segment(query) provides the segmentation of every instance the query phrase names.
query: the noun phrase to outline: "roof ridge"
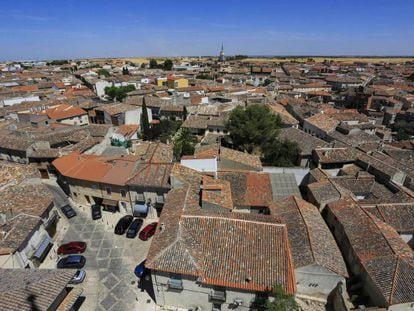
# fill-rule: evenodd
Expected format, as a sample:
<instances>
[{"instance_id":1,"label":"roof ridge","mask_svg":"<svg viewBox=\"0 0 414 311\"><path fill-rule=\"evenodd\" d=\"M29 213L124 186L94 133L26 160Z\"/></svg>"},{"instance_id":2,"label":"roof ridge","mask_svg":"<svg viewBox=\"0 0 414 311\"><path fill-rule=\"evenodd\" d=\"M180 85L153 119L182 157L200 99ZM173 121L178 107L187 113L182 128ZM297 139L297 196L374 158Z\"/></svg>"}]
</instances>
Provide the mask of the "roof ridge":
<instances>
[{"instance_id":1,"label":"roof ridge","mask_svg":"<svg viewBox=\"0 0 414 311\"><path fill-rule=\"evenodd\" d=\"M310 238L310 233L308 225L304 217L297 201L295 196L293 194L292 198L293 197L295 204L298 210L303 222L305 225L307 233L307 237L309 244L310 249L312 254L312 256L315 262L317 262L312 245L312 242Z\"/></svg>"},{"instance_id":2,"label":"roof ridge","mask_svg":"<svg viewBox=\"0 0 414 311\"><path fill-rule=\"evenodd\" d=\"M388 240L388 239L384 234L384 233L378 225L374 218L378 219L380 222L381 220L376 217L367 211L366 211L362 208L360 208L372 221L374 225L377 229L386 242L388 246L389 246L391 251L393 252L394 256L399 256L394 249ZM385 221L384 224L386 224Z\"/></svg>"},{"instance_id":3,"label":"roof ridge","mask_svg":"<svg viewBox=\"0 0 414 311\"><path fill-rule=\"evenodd\" d=\"M390 305L392 304L394 292L395 290L395 284L397 276L397 272L399 267L400 257L398 254L397 256L394 271L393 279L391 285L391 289L389 297L389 301Z\"/></svg>"},{"instance_id":4,"label":"roof ridge","mask_svg":"<svg viewBox=\"0 0 414 311\"><path fill-rule=\"evenodd\" d=\"M196 215L184 214L180 217L187 218L191 218L210 219L229 220L234 221L245 223L259 224L276 226L277 227L284 227L287 225L285 224L271 222L267 222L254 220L250 220L233 218L224 217L207 215Z\"/></svg>"}]
</instances>

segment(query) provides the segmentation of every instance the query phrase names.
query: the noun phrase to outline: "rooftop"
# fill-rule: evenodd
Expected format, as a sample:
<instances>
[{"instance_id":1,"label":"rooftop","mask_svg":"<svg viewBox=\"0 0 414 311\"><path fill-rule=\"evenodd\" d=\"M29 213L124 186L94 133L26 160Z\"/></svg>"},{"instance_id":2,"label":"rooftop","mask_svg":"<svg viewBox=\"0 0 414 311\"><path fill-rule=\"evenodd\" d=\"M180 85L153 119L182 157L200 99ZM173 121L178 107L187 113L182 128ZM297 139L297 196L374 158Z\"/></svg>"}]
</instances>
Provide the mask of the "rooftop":
<instances>
[{"instance_id":1,"label":"rooftop","mask_svg":"<svg viewBox=\"0 0 414 311\"><path fill-rule=\"evenodd\" d=\"M311 204L296 196L291 196L281 201L272 203L270 207L271 214L280 218L282 222L287 224L290 244L292 248L292 252L295 268L298 268L316 263L344 277L348 277L347 270L341 254L335 240L317 208Z\"/></svg>"}]
</instances>

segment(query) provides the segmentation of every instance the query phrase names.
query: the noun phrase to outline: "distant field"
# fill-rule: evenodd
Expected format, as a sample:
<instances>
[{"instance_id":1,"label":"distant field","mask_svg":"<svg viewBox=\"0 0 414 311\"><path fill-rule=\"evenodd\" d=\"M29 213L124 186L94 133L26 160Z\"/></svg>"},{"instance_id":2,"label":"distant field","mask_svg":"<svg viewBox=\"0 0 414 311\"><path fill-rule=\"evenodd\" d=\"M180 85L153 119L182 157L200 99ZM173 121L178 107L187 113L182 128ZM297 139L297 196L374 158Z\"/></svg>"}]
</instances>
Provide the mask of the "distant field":
<instances>
[{"instance_id":1,"label":"distant field","mask_svg":"<svg viewBox=\"0 0 414 311\"><path fill-rule=\"evenodd\" d=\"M310 58L317 62L323 62L326 60L332 60L336 62L345 62L343 63L362 61L362 62L379 63L383 62L394 63L400 63L410 61L414 61L414 57L271 57L267 58L263 57L252 57L241 60L243 62L274 62L276 63L293 61L302 62L306 62ZM141 64L142 63L148 63L152 57L128 57L126 58L100 59L89 59L90 61L94 61L100 63L108 62L116 60L123 60ZM182 60L187 60L195 59L203 61L209 59L205 57L183 57ZM163 62L167 57L153 57L159 62ZM172 59L177 59L180 57L169 57Z\"/></svg>"},{"instance_id":2,"label":"distant field","mask_svg":"<svg viewBox=\"0 0 414 311\"><path fill-rule=\"evenodd\" d=\"M391 63L399 63L409 61L414 61L414 57L395 57L397 58L389 57L378 58L376 57L302 57L304 58L293 57L291 58L287 57L285 58L248 58L241 61L246 62L275 62L279 63L280 62L293 61L304 62L311 58L316 62L322 62L325 60L332 60L336 62L356 62L358 61L374 63L386 62Z\"/></svg>"}]
</instances>

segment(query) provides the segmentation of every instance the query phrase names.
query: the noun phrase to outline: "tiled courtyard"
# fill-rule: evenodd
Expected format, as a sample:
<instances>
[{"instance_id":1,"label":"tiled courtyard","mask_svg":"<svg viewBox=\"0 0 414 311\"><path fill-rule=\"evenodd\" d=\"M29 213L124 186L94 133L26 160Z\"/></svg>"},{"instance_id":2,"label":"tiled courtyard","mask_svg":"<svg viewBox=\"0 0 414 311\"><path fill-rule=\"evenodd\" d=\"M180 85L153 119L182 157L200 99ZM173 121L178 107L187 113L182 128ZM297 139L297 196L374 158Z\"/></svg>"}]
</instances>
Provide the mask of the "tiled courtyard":
<instances>
[{"instance_id":1,"label":"tiled courtyard","mask_svg":"<svg viewBox=\"0 0 414 311\"><path fill-rule=\"evenodd\" d=\"M83 241L87 243L87 249L84 254L86 261L85 269L87 274L85 281L77 286L82 286L85 299L79 310L109 310L113 311L132 310L155 310L155 304L146 290L138 288L138 279L133 272L136 265L145 259L150 245L150 241L143 242L137 238L128 240L125 235L121 236L113 234L113 226L122 215L103 212L103 219L93 221L87 207L80 208L75 206L78 215L71 219L61 218L58 225L58 232L55 238L55 244L41 268L54 268L58 259L55 251L58 245L72 241ZM147 220L143 226L153 221Z\"/></svg>"}]
</instances>

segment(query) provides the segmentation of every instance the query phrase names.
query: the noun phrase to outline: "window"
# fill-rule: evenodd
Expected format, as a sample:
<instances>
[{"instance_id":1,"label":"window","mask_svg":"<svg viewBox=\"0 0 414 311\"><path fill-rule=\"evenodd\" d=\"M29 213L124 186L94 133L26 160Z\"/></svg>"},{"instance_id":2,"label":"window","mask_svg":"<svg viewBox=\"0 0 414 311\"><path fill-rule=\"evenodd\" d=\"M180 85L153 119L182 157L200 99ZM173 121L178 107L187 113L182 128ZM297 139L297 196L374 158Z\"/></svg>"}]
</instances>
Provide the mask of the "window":
<instances>
[{"instance_id":1,"label":"window","mask_svg":"<svg viewBox=\"0 0 414 311\"><path fill-rule=\"evenodd\" d=\"M214 288L210 295L210 301L212 301L214 303L221 303L226 301L226 297L225 288L223 287L214 287Z\"/></svg>"},{"instance_id":2,"label":"window","mask_svg":"<svg viewBox=\"0 0 414 311\"><path fill-rule=\"evenodd\" d=\"M139 202L145 202L144 194L141 193L137 193L136 196L136 201Z\"/></svg>"},{"instance_id":3,"label":"window","mask_svg":"<svg viewBox=\"0 0 414 311\"><path fill-rule=\"evenodd\" d=\"M183 290L183 288L182 279L180 274L170 274L170 278L168 281L168 288L171 289L179 290Z\"/></svg>"},{"instance_id":4,"label":"window","mask_svg":"<svg viewBox=\"0 0 414 311\"><path fill-rule=\"evenodd\" d=\"M107 195L111 195L111 188L110 187L106 187L106 189Z\"/></svg>"},{"instance_id":5,"label":"window","mask_svg":"<svg viewBox=\"0 0 414 311\"><path fill-rule=\"evenodd\" d=\"M163 194L157 194L157 203L164 204L164 198Z\"/></svg>"},{"instance_id":6,"label":"window","mask_svg":"<svg viewBox=\"0 0 414 311\"><path fill-rule=\"evenodd\" d=\"M122 197L126 197L126 191L125 190L121 190L121 195Z\"/></svg>"}]
</instances>

